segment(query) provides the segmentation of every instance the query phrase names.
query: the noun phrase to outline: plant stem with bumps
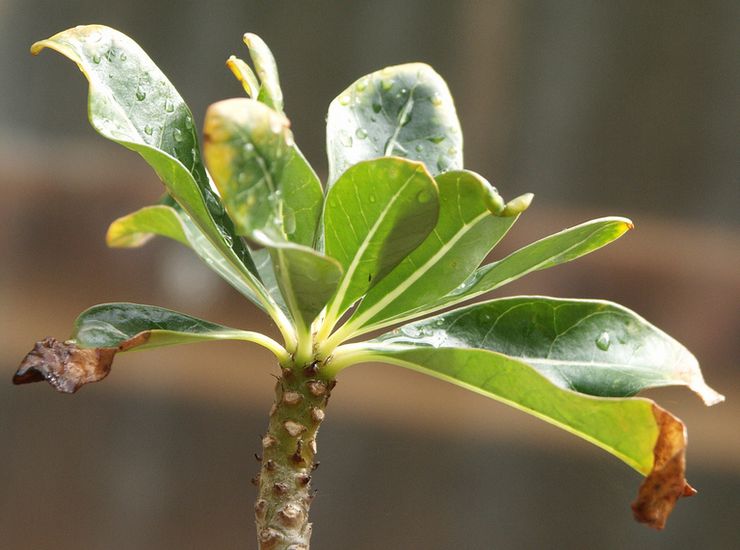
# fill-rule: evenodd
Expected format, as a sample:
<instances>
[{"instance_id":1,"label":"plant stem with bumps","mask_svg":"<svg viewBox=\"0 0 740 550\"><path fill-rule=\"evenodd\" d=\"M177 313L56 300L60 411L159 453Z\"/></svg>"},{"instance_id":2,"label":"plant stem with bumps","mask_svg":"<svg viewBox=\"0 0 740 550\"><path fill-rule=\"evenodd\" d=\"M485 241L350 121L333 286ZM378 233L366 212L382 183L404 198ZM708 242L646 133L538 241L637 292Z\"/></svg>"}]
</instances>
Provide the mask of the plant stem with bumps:
<instances>
[{"instance_id":1,"label":"plant stem with bumps","mask_svg":"<svg viewBox=\"0 0 740 550\"><path fill-rule=\"evenodd\" d=\"M255 515L258 541L260 550L308 550L310 545L311 525L308 521L309 509L313 496L310 485L312 472L318 464L315 460L317 431L323 419L330 394L335 382L320 379L317 375L319 366L312 364L302 368L283 368L275 389L275 401L271 409L268 432L262 438L261 470L255 481L259 488L259 494L255 506Z\"/></svg>"}]
</instances>

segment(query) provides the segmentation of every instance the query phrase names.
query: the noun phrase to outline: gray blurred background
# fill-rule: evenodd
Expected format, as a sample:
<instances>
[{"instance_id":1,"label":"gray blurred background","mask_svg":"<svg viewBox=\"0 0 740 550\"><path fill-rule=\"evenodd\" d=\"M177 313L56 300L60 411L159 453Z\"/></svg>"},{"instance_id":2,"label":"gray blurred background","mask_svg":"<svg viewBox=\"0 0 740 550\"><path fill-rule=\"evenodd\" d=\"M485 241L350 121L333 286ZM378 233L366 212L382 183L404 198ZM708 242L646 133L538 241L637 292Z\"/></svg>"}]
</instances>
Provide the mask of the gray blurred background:
<instances>
[{"instance_id":1,"label":"gray blurred background","mask_svg":"<svg viewBox=\"0 0 740 550\"><path fill-rule=\"evenodd\" d=\"M260 33L276 54L296 140L322 176L325 172L324 119L330 99L359 76L389 64L427 61L445 77L455 97L465 136L466 166L487 176L509 198L528 190L537 194L534 204L492 256L496 258L534 239L594 217L613 214L631 216L637 228L615 244L577 262L529 276L498 294L530 293L613 299L631 307L685 343L700 359L708 382L728 397L727 403L706 410L687 390L665 389L649 394L685 420L690 431L689 478L700 494L680 503L665 532L658 534L632 522L629 505L641 480L637 474L602 451L523 414L455 387L392 367L369 365L342 374L322 429L313 513L316 549L661 548L736 548L740 535L740 374L740 266L738 129L740 125L740 3L733 1L674 2L516 1L501 2L399 1L125 1L0 0L0 366L0 549L117 549L254 548L251 478L276 371L267 353L245 344L207 344L120 356L109 379L68 398L41 384L16 388L8 383L18 361L38 338L68 335L76 313L97 302L122 300L162 305L233 325L276 333L253 308L175 243L158 241L134 251L106 250L103 239L109 221L157 199L162 187L141 158L96 136L86 122L86 84L74 66L53 52L30 58L29 44L70 26L95 22L113 26L135 38L171 78L200 121L208 103L242 93L223 63L230 53L247 56L240 39L245 31Z\"/></svg>"}]
</instances>

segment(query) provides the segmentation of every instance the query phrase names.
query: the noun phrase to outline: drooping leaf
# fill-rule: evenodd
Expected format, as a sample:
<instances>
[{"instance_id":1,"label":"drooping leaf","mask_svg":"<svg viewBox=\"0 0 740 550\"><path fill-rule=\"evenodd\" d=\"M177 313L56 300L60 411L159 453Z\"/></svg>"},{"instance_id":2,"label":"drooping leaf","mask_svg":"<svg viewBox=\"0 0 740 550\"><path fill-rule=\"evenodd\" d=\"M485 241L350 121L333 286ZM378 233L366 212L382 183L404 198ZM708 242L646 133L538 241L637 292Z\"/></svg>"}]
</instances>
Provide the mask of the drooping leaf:
<instances>
[{"instance_id":1,"label":"drooping leaf","mask_svg":"<svg viewBox=\"0 0 740 550\"><path fill-rule=\"evenodd\" d=\"M406 318L407 313L440 298L461 284L478 266L514 223L518 217L497 217L489 210L501 201L496 192L485 179L470 171L455 171L436 176L440 198L440 211L436 226L422 244L370 290L346 324L337 331L337 340L385 326Z\"/></svg>"},{"instance_id":2,"label":"drooping leaf","mask_svg":"<svg viewBox=\"0 0 740 550\"><path fill-rule=\"evenodd\" d=\"M680 343L630 310L616 304L597 300L571 300L531 296L520 296L493 300L454 310L407 325L380 337L379 341L420 346L474 348L498 352L528 364L557 386L591 395L615 397L631 396L644 389L674 385L686 385L701 396L708 406L725 399L705 383L696 358Z\"/></svg>"},{"instance_id":3,"label":"drooping leaf","mask_svg":"<svg viewBox=\"0 0 740 550\"><path fill-rule=\"evenodd\" d=\"M361 162L346 170L328 193L324 219L326 253L339 261L344 269L344 276L328 308L327 318L333 323L360 297L420 244L435 226L439 210L437 185L422 164L402 159L390 157Z\"/></svg>"},{"instance_id":4,"label":"drooping leaf","mask_svg":"<svg viewBox=\"0 0 740 550\"><path fill-rule=\"evenodd\" d=\"M177 241L191 248L205 263L228 283L258 306L264 309L263 301L257 298L251 287L245 283L240 271L227 261L219 251L202 233L187 214L176 205L171 205L170 201L166 201L162 204L145 207L137 211L117 219L110 225L107 235L107 244L112 247L125 248L140 246L155 235L163 236ZM256 268L262 281L262 285L276 306L285 311L281 296L277 288L271 288L272 281L265 281L264 276L271 276L271 270L265 267L265 254L259 254L259 259L255 254ZM268 313L279 315L272 307Z\"/></svg>"},{"instance_id":5,"label":"drooping leaf","mask_svg":"<svg viewBox=\"0 0 740 550\"><path fill-rule=\"evenodd\" d=\"M428 303L417 311L415 315L421 315L468 300L501 287L529 273L569 262L609 244L620 237L633 226L629 219L617 217L606 217L589 221L549 236L517 250L501 260L480 267L462 284L447 295L432 303Z\"/></svg>"},{"instance_id":6,"label":"drooping leaf","mask_svg":"<svg viewBox=\"0 0 740 550\"><path fill-rule=\"evenodd\" d=\"M695 493L685 479L685 428L682 422L645 398L603 398L584 395L557 387L527 364L498 353L479 349L451 348L437 348L426 345L396 344L379 341L374 343L350 344L353 348L351 363L375 361L397 365L441 379L522 410L578 436L606 450L647 477L641 486L639 496L633 507L637 519L659 529L663 527L677 500Z\"/></svg>"},{"instance_id":7,"label":"drooping leaf","mask_svg":"<svg viewBox=\"0 0 740 550\"><path fill-rule=\"evenodd\" d=\"M109 374L114 355L135 348L142 349L209 340L244 340L257 342L263 345L267 342L275 343L260 334L230 328L160 307L126 303L99 304L81 313L75 322L72 339L63 343L51 338L38 342L30 353L23 360L13 379L15 385L46 380L59 392L74 393L84 384L101 380Z\"/></svg>"},{"instance_id":8,"label":"drooping leaf","mask_svg":"<svg viewBox=\"0 0 740 550\"><path fill-rule=\"evenodd\" d=\"M277 65L272 53L264 41L257 35L250 33L246 33L243 38L244 42L247 46L261 84L259 90L258 100L267 105L279 113L283 113L283 94L280 86Z\"/></svg>"},{"instance_id":9,"label":"drooping leaf","mask_svg":"<svg viewBox=\"0 0 740 550\"><path fill-rule=\"evenodd\" d=\"M453 101L446 83L430 66L419 63L412 63L387 68L367 75L353 83L332 102L329 108L327 123L327 147L329 159L329 187L333 184L345 170L358 162L384 156L399 156L423 162L432 175L463 168L462 145L462 134Z\"/></svg>"},{"instance_id":10,"label":"drooping leaf","mask_svg":"<svg viewBox=\"0 0 740 550\"><path fill-rule=\"evenodd\" d=\"M89 82L89 118L92 125L100 134L140 154L154 169L172 196L190 216L206 237L235 268L240 271L245 282L252 287L255 294L263 298L255 267L244 244L234 236L232 224L209 186L208 177L201 162L192 114L175 88L141 48L124 34L101 25L88 25L69 29L33 45L32 53L37 54L46 47L56 50L76 63Z\"/></svg>"},{"instance_id":11,"label":"drooping leaf","mask_svg":"<svg viewBox=\"0 0 740 550\"><path fill-rule=\"evenodd\" d=\"M244 98L237 98L214 103L207 111L205 122L205 142L204 153L211 174L239 234L252 237L256 230L265 233L273 240L284 240L310 247L313 243L323 200L323 190L316 174L294 144L288 121L285 117L260 102Z\"/></svg>"}]
</instances>

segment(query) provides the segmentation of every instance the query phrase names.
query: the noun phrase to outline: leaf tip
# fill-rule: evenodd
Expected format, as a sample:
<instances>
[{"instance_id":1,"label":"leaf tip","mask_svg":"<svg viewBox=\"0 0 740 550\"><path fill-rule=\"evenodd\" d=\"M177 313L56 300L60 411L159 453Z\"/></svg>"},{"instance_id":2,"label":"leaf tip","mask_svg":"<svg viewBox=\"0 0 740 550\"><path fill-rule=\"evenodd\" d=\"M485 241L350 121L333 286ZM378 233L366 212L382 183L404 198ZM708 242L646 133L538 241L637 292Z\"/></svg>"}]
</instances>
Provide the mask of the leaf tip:
<instances>
[{"instance_id":1,"label":"leaf tip","mask_svg":"<svg viewBox=\"0 0 740 550\"><path fill-rule=\"evenodd\" d=\"M506 217L516 216L528 209L532 202L534 197L534 193L526 193L513 199L506 204L500 215Z\"/></svg>"},{"instance_id":2,"label":"leaf tip","mask_svg":"<svg viewBox=\"0 0 740 550\"><path fill-rule=\"evenodd\" d=\"M685 478L685 468L686 432L684 424L678 419L657 405L653 405L653 412L659 432L654 447L654 461L652 469L640 487L637 499L632 505L635 520L658 530L663 529L669 516L680 498L696 495L696 490L688 484Z\"/></svg>"},{"instance_id":3,"label":"leaf tip","mask_svg":"<svg viewBox=\"0 0 740 550\"><path fill-rule=\"evenodd\" d=\"M74 341L60 342L53 338L47 338L37 342L22 361L17 371L13 377L13 383L17 385L42 381L46 381L59 392L66 393L74 393L84 384L101 380L107 376L117 349L100 348L96 349L85 349L79 348Z\"/></svg>"},{"instance_id":4,"label":"leaf tip","mask_svg":"<svg viewBox=\"0 0 740 550\"><path fill-rule=\"evenodd\" d=\"M42 50L46 48L47 44L46 45L47 40L42 40L36 42L31 45L30 49L30 53L35 56L39 54Z\"/></svg>"}]
</instances>

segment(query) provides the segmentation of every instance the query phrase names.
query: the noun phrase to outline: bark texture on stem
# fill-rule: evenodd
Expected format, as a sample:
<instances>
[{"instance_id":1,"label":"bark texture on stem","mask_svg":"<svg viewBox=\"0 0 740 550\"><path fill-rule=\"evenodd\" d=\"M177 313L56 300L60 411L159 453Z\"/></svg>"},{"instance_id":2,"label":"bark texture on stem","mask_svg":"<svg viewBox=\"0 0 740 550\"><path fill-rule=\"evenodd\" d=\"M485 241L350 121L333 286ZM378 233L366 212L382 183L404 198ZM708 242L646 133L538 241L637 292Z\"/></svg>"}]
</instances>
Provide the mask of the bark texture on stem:
<instances>
[{"instance_id":1,"label":"bark texture on stem","mask_svg":"<svg viewBox=\"0 0 740 550\"><path fill-rule=\"evenodd\" d=\"M311 485L311 474L315 466L316 438L334 382L317 378L317 366L310 365L305 368L284 369L275 387L275 401L270 412L268 432L262 438L261 470L255 481L259 488L259 494L255 506L255 515L258 541L260 550L308 550L310 545L311 525L308 521L309 510L312 498Z\"/></svg>"}]
</instances>

